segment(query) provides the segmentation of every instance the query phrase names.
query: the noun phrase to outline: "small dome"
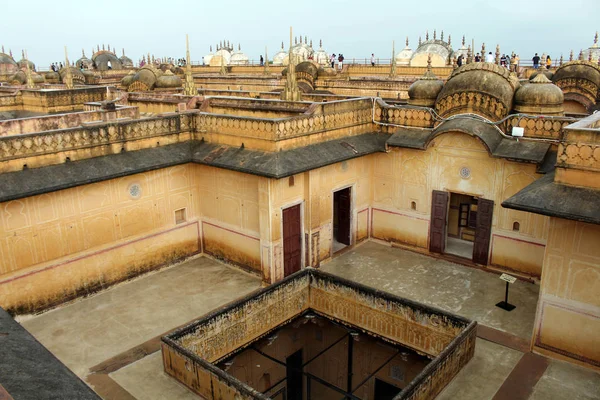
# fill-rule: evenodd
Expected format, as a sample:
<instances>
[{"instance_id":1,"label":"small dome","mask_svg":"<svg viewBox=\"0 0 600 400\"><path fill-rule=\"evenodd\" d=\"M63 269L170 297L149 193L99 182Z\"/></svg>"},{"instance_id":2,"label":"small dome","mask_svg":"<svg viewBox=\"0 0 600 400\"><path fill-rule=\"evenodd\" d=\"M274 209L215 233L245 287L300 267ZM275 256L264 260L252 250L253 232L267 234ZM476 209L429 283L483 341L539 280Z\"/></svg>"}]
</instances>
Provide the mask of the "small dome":
<instances>
[{"instance_id":1,"label":"small dome","mask_svg":"<svg viewBox=\"0 0 600 400\"><path fill-rule=\"evenodd\" d=\"M95 64L97 70L108 70L108 62L111 61L111 68L114 70L118 70L123 69L121 62L113 52L104 50L100 50L92 55L92 60Z\"/></svg>"},{"instance_id":2,"label":"small dome","mask_svg":"<svg viewBox=\"0 0 600 400\"><path fill-rule=\"evenodd\" d=\"M133 70L131 70L126 76L121 79L121 85L125 87L128 87L132 82L136 72Z\"/></svg>"},{"instance_id":3,"label":"small dome","mask_svg":"<svg viewBox=\"0 0 600 400\"><path fill-rule=\"evenodd\" d=\"M410 64L411 56L412 58L413 52L412 50L408 45L396 55L396 61L397 65L405 65L405 66Z\"/></svg>"},{"instance_id":4,"label":"small dome","mask_svg":"<svg viewBox=\"0 0 600 400\"><path fill-rule=\"evenodd\" d=\"M249 64L249 60L248 56L244 54L241 50L241 46L239 46L237 51L236 51L231 55L230 62L231 65L247 65Z\"/></svg>"},{"instance_id":5,"label":"small dome","mask_svg":"<svg viewBox=\"0 0 600 400\"><path fill-rule=\"evenodd\" d=\"M506 116L512 108L514 93L519 86L519 81L515 74L502 67L493 63L479 62L466 64L454 70L440 93L436 102L436 109L440 115L447 116L461 113L472 112L478 113L493 120L499 120Z\"/></svg>"},{"instance_id":6,"label":"small dome","mask_svg":"<svg viewBox=\"0 0 600 400\"><path fill-rule=\"evenodd\" d=\"M85 79L85 83L89 85L94 85L98 83L100 79L100 76L95 74L93 71L87 70L83 70L82 73L84 75Z\"/></svg>"},{"instance_id":7,"label":"small dome","mask_svg":"<svg viewBox=\"0 0 600 400\"><path fill-rule=\"evenodd\" d=\"M59 73L52 71L50 71L44 74L44 76L46 81L50 83L57 83L60 81L60 77Z\"/></svg>"},{"instance_id":8,"label":"small dome","mask_svg":"<svg viewBox=\"0 0 600 400\"><path fill-rule=\"evenodd\" d=\"M29 68L33 71L37 70L36 69L35 64L31 61L25 58L25 55L23 50L22 55L22 59L17 62L17 64L20 69L22 68L26 68L27 64L29 64Z\"/></svg>"},{"instance_id":9,"label":"small dome","mask_svg":"<svg viewBox=\"0 0 600 400\"><path fill-rule=\"evenodd\" d=\"M434 106L437 98L442 89L444 84L431 70L431 65L429 65L427 70L423 76L409 87L408 91L409 99L408 104L412 105L430 107Z\"/></svg>"},{"instance_id":10,"label":"small dome","mask_svg":"<svg viewBox=\"0 0 600 400\"><path fill-rule=\"evenodd\" d=\"M80 68L83 62L84 68L91 69L92 67L92 60L88 59L85 55L84 51L82 49L82 57L76 61L76 66Z\"/></svg>"},{"instance_id":11,"label":"small dome","mask_svg":"<svg viewBox=\"0 0 600 400\"><path fill-rule=\"evenodd\" d=\"M158 78L156 82L156 88L178 88L182 86L182 80L178 76L174 74L169 70L168 70Z\"/></svg>"},{"instance_id":12,"label":"small dome","mask_svg":"<svg viewBox=\"0 0 600 400\"><path fill-rule=\"evenodd\" d=\"M553 72L547 69L543 68L542 67L541 72L542 74L546 76L549 80L551 80L554 74ZM540 74L540 70L538 70L531 75L529 79L531 81L534 79Z\"/></svg>"},{"instance_id":13,"label":"small dome","mask_svg":"<svg viewBox=\"0 0 600 400\"><path fill-rule=\"evenodd\" d=\"M211 60L214 55L212 51L212 47L211 45L209 54L208 54L203 57L203 61L205 65L210 65Z\"/></svg>"},{"instance_id":14,"label":"small dome","mask_svg":"<svg viewBox=\"0 0 600 400\"><path fill-rule=\"evenodd\" d=\"M564 96L562 90L548 79L545 74L540 73L527 84L522 86L516 91L514 99L514 108L516 112L522 113L551 115L563 115L563 108Z\"/></svg>"},{"instance_id":15,"label":"small dome","mask_svg":"<svg viewBox=\"0 0 600 400\"><path fill-rule=\"evenodd\" d=\"M17 64L14 60L9 54L1 53L0 54L0 74L7 74L5 75L12 74L18 72L19 68Z\"/></svg>"},{"instance_id":16,"label":"small dome","mask_svg":"<svg viewBox=\"0 0 600 400\"><path fill-rule=\"evenodd\" d=\"M73 81L74 85L84 85L85 83L85 77L82 72L78 68L74 67L69 67L70 68ZM66 75L66 69L64 66L59 72L62 84L63 83L65 83Z\"/></svg>"},{"instance_id":17,"label":"small dome","mask_svg":"<svg viewBox=\"0 0 600 400\"><path fill-rule=\"evenodd\" d=\"M222 62L225 66L229 65L231 58L231 53L227 50L223 49L219 49L211 59L210 65L213 66L220 66Z\"/></svg>"},{"instance_id":18,"label":"small dome","mask_svg":"<svg viewBox=\"0 0 600 400\"><path fill-rule=\"evenodd\" d=\"M120 61L122 66L126 68L130 68L134 67L134 64L132 60L124 54L124 50L123 53L119 60Z\"/></svg>"},{"instance_id":19,"label":"small dome","mask_svg":"<svg viewBox=\"0 0 600 400\"><path fill-rule=\"evenodd\" d=\"M158 77L163 73L151 64L146 64L136 72L131 80L127 86L127 91L146 91L151 90L155 87Z\"/></svg>"},{"instance_id":20,"label":"small dome","mask_svg":"<svg viewBox=\"0 0 600 400\"><path fill-rule=\"evenodd\" d=\"M273 57L273 65L283 65L283 62L286 58L288 54L287 53L284 49L284 45L282 41L281 48Z\"/></svg>"},{"instance_id":21,"label":"small dome","mask_svg":"<svg viewBox=\"0 0 600 400\"><path fill-rule=\"evenodd\" d=\"M8 80L12 85L27 85L27 75L25 69L21 69L15 74L11 76ZM40 75L33 71L31 71L32 79L35 84L40 84L45 82L44 77Z\"/></svg>"},{"instance_id":22,"label":"small dome","mask_svg":"<svg viewBox=\"0 0 600 400\"><path fill-rule=\"evenodd\" d=\"M322 41L321 40L319 44L319 48L314 54L314 61L321 66L325 66L329 65L330 62L328 53L323 49L322 45Z\"/></svg>"}]
</instances>

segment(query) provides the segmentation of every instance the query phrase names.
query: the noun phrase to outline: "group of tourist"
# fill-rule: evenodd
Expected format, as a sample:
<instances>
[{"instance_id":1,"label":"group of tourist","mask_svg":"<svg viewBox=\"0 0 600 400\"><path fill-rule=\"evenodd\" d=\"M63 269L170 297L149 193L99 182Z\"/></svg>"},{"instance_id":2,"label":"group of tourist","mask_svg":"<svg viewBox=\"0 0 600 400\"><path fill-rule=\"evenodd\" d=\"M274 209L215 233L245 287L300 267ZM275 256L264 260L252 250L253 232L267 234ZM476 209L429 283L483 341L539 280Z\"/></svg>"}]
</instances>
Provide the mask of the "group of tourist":
<instances>
[{"instance_id":1,"label":"group of tourist","mask_svg":"<svg viewBox=\"0 0 600 400\"><path fill-rule=\"evenodd\" d=\"M341 72L343 68L343 64L344 58L343 54L339 53L341 54L337 55L337 59L335 53L334 53L330 56L330 60L331 68L335 68L335 65L337 61L338 69Z\"/></svg>"},{"instance_id":2,"label":"group of tourist","mask_svg":"<svg viewBox=\"0 0 600 400\"><path fill-rule=\"evenodd\" d=\"M517 72L519 67L520 58L518 54L512 53L512 55L508 55L504 54L500 57L500 66L509 69L513 72ZM457 66L460 67L466 62L466 57L462 54L460 54L456 61ZM495 63L495 58L491 51L485 57L485 62ZM474 56L474 62L482 62L483 59L479 52Z\"/></svg>"}]
</instances>

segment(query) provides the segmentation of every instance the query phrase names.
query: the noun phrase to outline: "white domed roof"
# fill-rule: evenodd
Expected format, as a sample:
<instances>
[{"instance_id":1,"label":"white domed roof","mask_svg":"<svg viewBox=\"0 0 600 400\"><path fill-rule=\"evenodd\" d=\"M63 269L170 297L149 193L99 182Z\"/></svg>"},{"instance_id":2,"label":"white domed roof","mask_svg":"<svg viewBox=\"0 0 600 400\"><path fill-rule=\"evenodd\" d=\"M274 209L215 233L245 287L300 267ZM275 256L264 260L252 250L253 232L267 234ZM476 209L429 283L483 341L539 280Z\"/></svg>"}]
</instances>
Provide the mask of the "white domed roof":
<instances>
[{"instance_id":1,"label":"white domed roof","mask_svg":"<svg viewBox=\"0 0 600 400\"><path fill-rule=\"evenodd\" d=\"M214 56L218 56L222 57L225 62L225 63L227 66L230 62L231 58L231 54L228 50L222 49L221 49L217 51L216 52Z\"/></svg>"},{"instance_id":2,"label":"white domed roof","mask_svg":"<svg viewBox=\"0 0 600 400\"><path fill-rule=\"evenodd\" d=\"M241 46L238 46L238 50L236 51L231 55L230 62L231 65L245 65L249 64L249 60L248 56L244 54L241 50Z\"/></svg>"},{"instance_id":3,"label":"white domed roof","mask_svg":"<svg viewBox=\"0 0 600 400\"><path fill-rule=\"evenodd\" d=\"M329 65L329 56L327 52L323 49L322 45L322 41L320 41L320 46L318 50L314 53L314 61L318 63L320 65Z\"/></svg>"},{"instance_id":4,"label":"white domed roof","mask_svg":"<svg viewBox=\"0 0 600 400\"><path fill-rule=\"evenodd\" d=\"M284 45L282 41L281 49L273 56L273 65L283 65L283 62L286 57L287 57L287 53L284 49Z\"/></svg>"},{"instance_id":5,"label":"white domed roof","mask_svg":"<svg viewBox=\"0 0 600 400\"><path fill-rule=\"evenodd\" d=\"M431 56L432 67L440 67L448 65L450 61L450 57L453 53L452 47L446 41L434 39L432 40L426 40L420 44L411 57L410 66L427 66L427 60L430 54Z\"/></svg>"},{"instance_id":6,"label":"white domed roof","mask_svg":"<svg viewBox=\"0 0 600 400\"><path fill-rule=\"evenodd\" d=\"M203 57L203 61L205 65L210 65L210 62L214 54L212 51L212 46L210 46L210 50L209 54L208 54Z\"/></svg>"}]
</instances>

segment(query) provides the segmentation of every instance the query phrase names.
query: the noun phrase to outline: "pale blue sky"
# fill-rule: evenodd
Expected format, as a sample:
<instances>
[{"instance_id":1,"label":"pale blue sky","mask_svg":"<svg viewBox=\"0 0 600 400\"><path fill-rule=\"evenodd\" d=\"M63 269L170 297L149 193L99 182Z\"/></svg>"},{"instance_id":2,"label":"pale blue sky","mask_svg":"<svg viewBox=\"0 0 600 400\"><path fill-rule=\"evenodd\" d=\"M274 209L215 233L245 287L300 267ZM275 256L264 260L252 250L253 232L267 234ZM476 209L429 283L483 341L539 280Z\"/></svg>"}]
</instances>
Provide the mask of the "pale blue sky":
<instances>
[{"instance_id":1,"label":"pale blue sky","mask_svg":"<svg viewBox=\"0 0 600 400\"><path fill-rule=\"evenodd\" d=\"M31 60L45 67L52 61L63 60L63 46L67 44L71 60L79 59L82 47L89 58L92 47L104 43L116 47L120 56L121 47L136 63L143 53L179 57L185 55L185 34L189 32L192 59L198 61L208 52L210 46L224 39L240 44L250 58L257 58L267 45L270 57L280 48L282 39L288 44L290 24L294 27L294 33L313 39L315 49L320 38L328 52L343 53L347 59L369 57L372 52L383 58L390 58L392 40L396 41L397 52L401 49L407 35L414 50L420 34L425 38L425 31L444 30L446 36L451 33L453 47L458 49L463 33L469 42L474 38L476 50L480 50L482 41L490 51L499 43L502 53L516 51L524 59L530 59L534 52L548 52L557 60L562 52L567 59L571 48L577 56L579 49L591 46L596 31L600 29L600 0L505 0L491 1L475 0L461 1L427 0L423 1L307 0L302 1L236 0L166 0L162 1L114 0L46 1L30 0L24 1L3 1L0 29L0 44L12 49L15 58L20 59L20 49L27 49Z\"/></svg>"}]
</instances>

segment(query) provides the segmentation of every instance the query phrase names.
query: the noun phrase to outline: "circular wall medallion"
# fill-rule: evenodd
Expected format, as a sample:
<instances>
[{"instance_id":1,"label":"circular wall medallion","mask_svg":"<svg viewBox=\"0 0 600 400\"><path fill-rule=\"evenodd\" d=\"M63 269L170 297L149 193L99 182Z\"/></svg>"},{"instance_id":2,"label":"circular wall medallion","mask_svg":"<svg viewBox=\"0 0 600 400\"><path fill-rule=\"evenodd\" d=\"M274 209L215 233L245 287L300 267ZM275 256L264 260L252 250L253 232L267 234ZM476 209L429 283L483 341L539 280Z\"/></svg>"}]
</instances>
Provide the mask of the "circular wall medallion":
<instances>
[{"instance_id":1,"label":"circular wall medallion","mask_svg":"<svg viewBox=\"0 0 600 400\"><path fill-rule=\"evenodd\" d=\"M470 178L471 174L471 171L469 167L461 167L459 173L462 179L466 179Z\"/></svg>"},{"instance_id":2,"label":"circular wall medallion","mask_svg":"<svg viewBox=\"0 0 600 400\"><path fill-rule=\"evenodd\" d=\"M142 192L141 186L137 183L134 183L129 186L128 191L130 196L135 199L139 198L141 196Z\"/></svg>"}]
</instances>

